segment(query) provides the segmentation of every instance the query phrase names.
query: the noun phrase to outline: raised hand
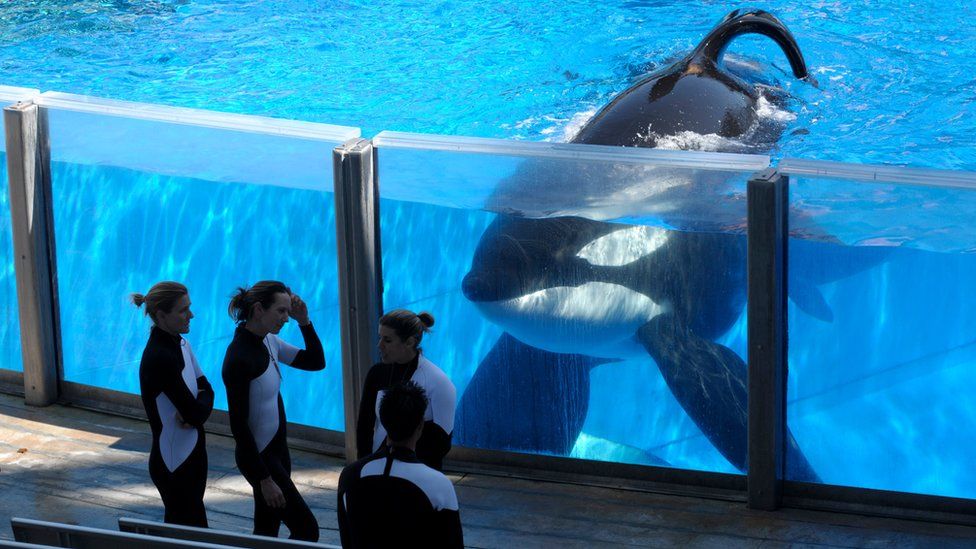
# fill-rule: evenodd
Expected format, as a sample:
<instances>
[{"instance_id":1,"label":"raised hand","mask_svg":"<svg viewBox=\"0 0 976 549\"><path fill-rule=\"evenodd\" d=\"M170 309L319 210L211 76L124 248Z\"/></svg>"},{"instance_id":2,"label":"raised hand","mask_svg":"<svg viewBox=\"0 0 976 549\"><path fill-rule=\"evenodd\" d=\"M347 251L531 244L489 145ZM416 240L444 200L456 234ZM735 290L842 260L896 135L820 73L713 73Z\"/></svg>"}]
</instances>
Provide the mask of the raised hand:
<instances>
[{"instance_id":1,"label":"raised hand","mask_svg":"<svg viewBox=\"0 0 976 549\"><path fill-rule=\"evenodd\" d=\"M300 326L307 326L310 322L308 315L308 311L306 303L296 294L291 294L291 306L290 317L296 320Z\"/></svg>"}]
</instances>

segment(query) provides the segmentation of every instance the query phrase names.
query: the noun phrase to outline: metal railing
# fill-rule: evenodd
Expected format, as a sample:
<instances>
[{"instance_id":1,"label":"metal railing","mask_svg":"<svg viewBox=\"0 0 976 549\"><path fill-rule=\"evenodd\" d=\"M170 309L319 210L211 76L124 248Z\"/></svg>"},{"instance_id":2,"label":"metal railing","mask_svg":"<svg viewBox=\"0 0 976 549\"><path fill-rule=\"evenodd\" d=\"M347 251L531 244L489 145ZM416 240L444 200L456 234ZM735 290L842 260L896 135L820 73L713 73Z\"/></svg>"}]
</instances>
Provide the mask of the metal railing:
<instances>
[{"instance_id":1,"label":"metal railing","mask_svg":"<svg viewBox=\"0 0 976 549\"><path fill-rule=\"evenodd\" d=\"M195 541L162 538L154 536L100 529L60 523L18 518L11 518L11 525L16 541L32 544L57 547L82 549L96 547L120 549L225 549L231 546Z\"/></svg>"},{"instance_id":2,"label":"metal railing","mask_svg":"<svg viewBox=\"0 0 976 549\"><path fill-rule=\"evenodd\" d=\"M298 548L315 549L341 549L340 546L295 540L274 538L207 528L202 528L186 526L122 517L118 521L120 531L137 534L190 541L211 543L221 545L252 549L293 549Z\"/></svg>"}]
</instances>

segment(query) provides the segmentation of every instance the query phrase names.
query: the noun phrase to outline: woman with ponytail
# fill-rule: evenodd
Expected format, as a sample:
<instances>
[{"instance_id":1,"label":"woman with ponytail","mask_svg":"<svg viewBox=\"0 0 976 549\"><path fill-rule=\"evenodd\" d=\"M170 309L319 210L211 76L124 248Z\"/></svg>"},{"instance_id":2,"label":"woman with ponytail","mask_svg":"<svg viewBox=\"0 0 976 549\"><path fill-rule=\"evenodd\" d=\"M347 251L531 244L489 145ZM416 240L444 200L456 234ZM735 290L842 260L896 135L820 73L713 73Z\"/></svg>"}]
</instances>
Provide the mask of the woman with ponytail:
<instances>
[{"instance_id":1,"label":"woman with ponytail","mask_svg":"<svg viewBox=\"0 0 976 549\"><path fill-rule=\"evenodd\" d=\"M226 353L222 369L222 377L226 388L231 429L236 443L235 457L238 468L252 487L254 500L254 535L277 537L282 521L288 527L291 539L317 542L319 535L318 522L290 479L291 463L287 444L285 408L280 393L281 374L279 365L283 364L307 371L317 371L325 368L324 350L309 319L307 305L283 283L275 281L261 281L248 288L239 288L230 301L229 312L238 326ZM276 336L290 317L298 322L306 348L299 349Z\"/></svg>"},{"instance_id":2,"label":"woman with ponytail","mask_svg":"<svg viewBox=\"0 0 976 549\"><path fill-rule=\"evenodd\" d=\"M456 403L456 389L446 374L423 355L420 346L424 333L429 332L434 323L434 317L428 312L414 313L408 310L399 309L388 312L380 320L378 348L381 356L381 362L372 366L366 377L357 423L357 457L361 459L375 452L385 451L389 443L386 431L377 418L382 397L388 389L405 381L412 381L423 388L428 398L428 403L424 416L424 427L416 448L416 457L426 465L440 471L444 456L450 451Z\"/></svg>"},{"instance_id":3,"label":"woman with ponytail","mask_svg":"<svg viewBox=\"0 0 976 549\"><path fill-rule=\"evenodd\" d=\"M189 332L192 315L188 290L182 283L165 281L157 283L146 294L132 293L131 300L138 307L145 306L145 313L154 322L140 364L140 386L142 400L149 420L153 438L149 461L150 475L162 498L165 510L164 522L199 527L208 527L203 498L206 485L208 465L203 425L213 409L214 391L203 374L190 345L181 335Z\"/></svg>"}]
</instances>

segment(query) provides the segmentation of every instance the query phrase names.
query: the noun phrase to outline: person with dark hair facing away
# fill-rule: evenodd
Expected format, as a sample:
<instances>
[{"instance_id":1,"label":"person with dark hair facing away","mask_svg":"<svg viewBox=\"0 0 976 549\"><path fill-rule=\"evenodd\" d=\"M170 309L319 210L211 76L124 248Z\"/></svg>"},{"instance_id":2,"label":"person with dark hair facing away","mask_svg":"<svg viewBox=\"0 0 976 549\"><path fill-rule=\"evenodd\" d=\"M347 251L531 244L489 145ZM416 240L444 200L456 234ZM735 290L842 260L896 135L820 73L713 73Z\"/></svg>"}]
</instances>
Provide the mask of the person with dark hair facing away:
<instances>
[{"instance_id":1,"label":"person with dark hair facing away","mask_svg":"<svg viewBox=\"0 0 976 549\"><path fill-rule=\"evenodd\" d=\"M132 293L131 300L138 307L145 305L145 313L154 322L141 359L139 374L141 398L151 427L152 443L149 460L150 477L160 493L165 509L164 522L199 527L209 527L203 500L207 480L208 462L203 425L213 411L214 391L202 372L190 345L181 335L190 332L190 321L194 316L190 309L191 304L187 288L179 282L164 281L153 285L147 294Z\"/></svg>"},{"instance_id":2,"label":"person with dark hair facing away","mask_svg":"<svg viewBox=\"0 0 976 549\"><path fill-rule=\"evenodd\" d=\"M421 463L414 451L426 427L424 417L429 405L423 388L410 380L387 389L381 399L379 410L380 421L386 432L386 442L379 451L344 468L338 481L337 512L342 546L346 549L400 547L463 548L463 537L456 494L452 483L441 473Z\"/></svg>"},{"instance_id":3,"label":"person with dark hair facing away","mask_svg":"<svg viewBox=\"0 0 976 549\"><path fill-rule=\"evenodd\" d=\"M231 430L236 443L235 457L238 468L252 487L254 500L254 535L277 537L282 521L288 527L291 539L317 541L319 536L318 522L290 479L291 463L286 436L286 415L280 390L282 363L305 371L319 371L325 367L324 350L309 319L306 304L283 283L275 281L261 281L248 288L239 288L230 301L229 312L238 325L224 358L222 377L226 387ZM280 339L277 335L290 316L298 322L306 348L301 350Z\"/></svg>"},{"instance_id":4,"label":"person with dark hair facing away","mask_svg":"<svg viewBox=\"0 0 976 549\"><path fill-rule=\"evenodd\" d=\"M380 449L386 438L387 433L381 422L376 421L379 402L387 389L404 381L411 380L423 388L429 400L424 416L425 424L422 437L417 443L416 454L423 463L440 471L444 456L450 451L456 404L456 389L446 374L423 355L420 346L423 336L434 324L434 317L428 312L414 313L403 308L388 312L380 320L378 348L383 362L373 365L367 374L358 415L357 432L357 458L362 458Z\"/></svg>"}]
</instances>

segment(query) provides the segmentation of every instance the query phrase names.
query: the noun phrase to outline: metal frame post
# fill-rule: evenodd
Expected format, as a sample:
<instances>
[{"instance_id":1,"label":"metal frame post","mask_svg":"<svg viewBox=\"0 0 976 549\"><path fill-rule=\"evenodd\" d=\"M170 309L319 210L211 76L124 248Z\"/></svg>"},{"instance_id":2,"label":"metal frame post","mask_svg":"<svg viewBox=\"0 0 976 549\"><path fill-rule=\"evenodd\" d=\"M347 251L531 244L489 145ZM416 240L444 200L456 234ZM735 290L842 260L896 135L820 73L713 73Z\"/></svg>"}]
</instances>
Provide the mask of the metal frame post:
<instances>
[{"instance_id":1,"label":"metal frame post","mask_svg":"<svg viewBox=\"0 0 976 549\"><path fill-rule=\"evenodd\" d=\"M787 376L787 291L788 213L789 196L788 177L771 168L753 176L747 183L748 235L748 395L748 506L755 509L774 510L781 506L785 465L786 416L785 400Z\"/></svg>"},{"instance_id":2,"label":"metal frame post","mask_svg":"<svg viewBox=\"0 0 976 549\"><path fill-rule=\"evenodd\" d=\"M4 109L4 120L8 168L9 191L12 222L26 404L48 406L57 400L62 372L60 345L57 279L51 185L50 150L46 111L33 103L18 103Z\"/></svg>"},{"instance_id":3,"label":"metal frame post","mask_svg":"<svg viewBox=\"0 0 976 549\"><path fill-rule=\"evenodd\" d=\"M363 139L353 139L334 149L333 154L341 327L345 424L345 448L347 460L352 462L357 457L356 426L363 385L368 370L379 358L375 343L379 320L382 313L382 289L378 183L374 176L375 156L371 141Z\"/></svg>"}]
</instances>

